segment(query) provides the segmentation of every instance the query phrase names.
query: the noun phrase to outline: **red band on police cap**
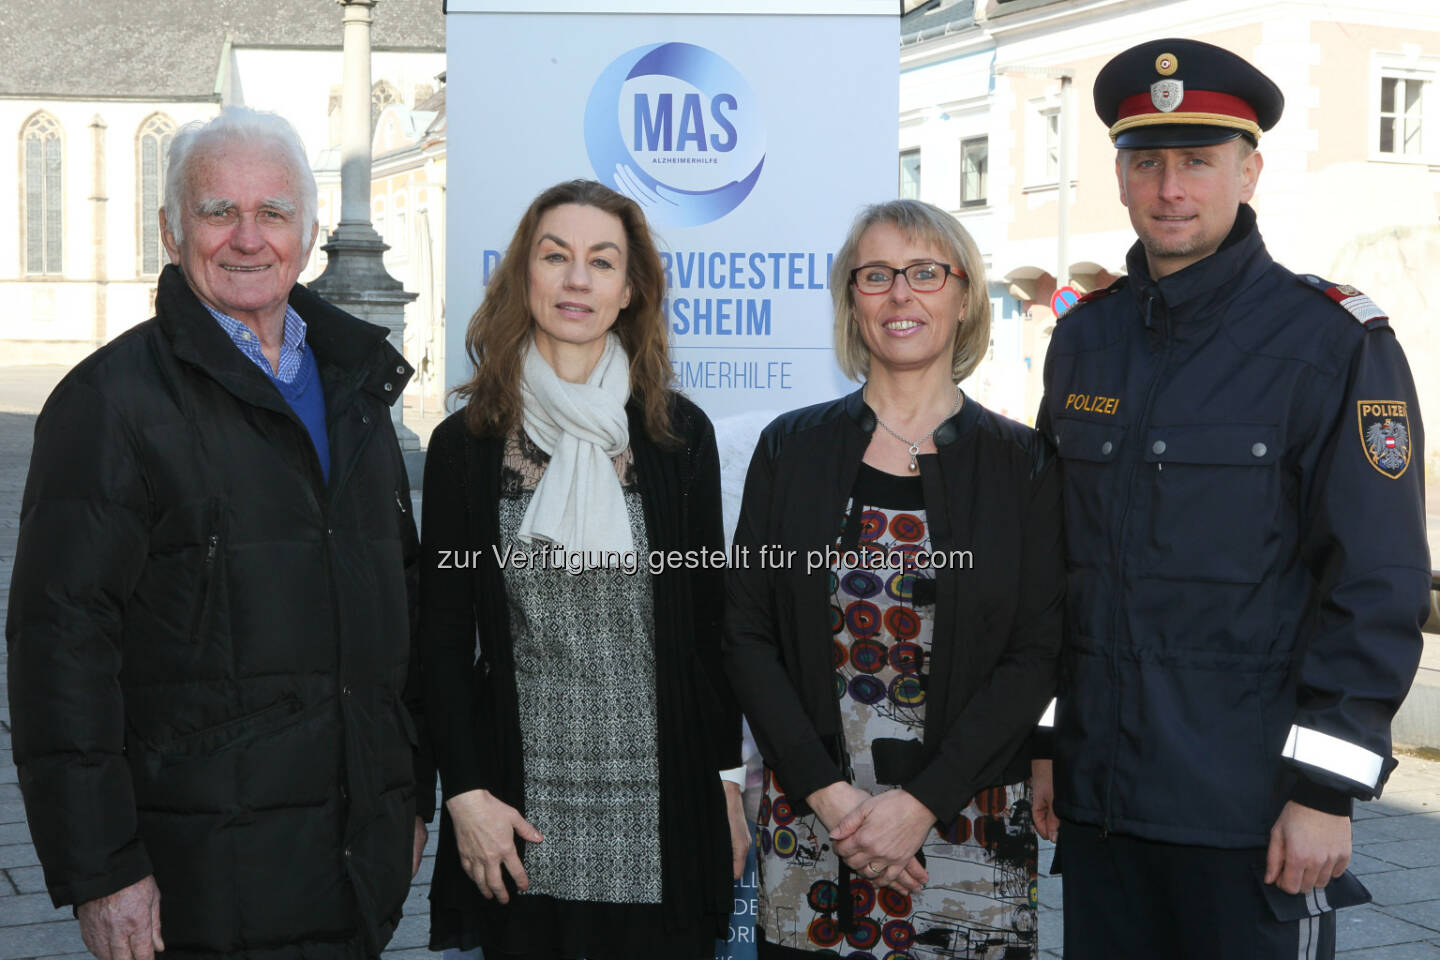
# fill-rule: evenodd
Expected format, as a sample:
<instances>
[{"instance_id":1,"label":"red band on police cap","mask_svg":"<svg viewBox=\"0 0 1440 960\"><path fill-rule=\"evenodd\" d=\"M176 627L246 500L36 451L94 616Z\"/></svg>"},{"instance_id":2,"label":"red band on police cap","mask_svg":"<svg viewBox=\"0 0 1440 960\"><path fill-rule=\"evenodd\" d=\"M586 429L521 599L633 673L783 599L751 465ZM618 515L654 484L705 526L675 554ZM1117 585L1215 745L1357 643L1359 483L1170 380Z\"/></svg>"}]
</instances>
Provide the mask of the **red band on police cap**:
<instances>
[{"instance_id":1,"label":"red band on police cap","mask_svg":"<svg viewBox=\"0 0 1440 960\"><path fill-rule=\"evenodd\" d=\"M1183 93L1182 104L1185 112L1222 114L1254 122L1258 120L1257 113L1246 101L1233 95L1212 91L1186 89ZM1165 113L1156 108L1148 91L1130 96L1121 101L1116 119L1122 120L1135 116Z\"/></svg>"}]
</instances>

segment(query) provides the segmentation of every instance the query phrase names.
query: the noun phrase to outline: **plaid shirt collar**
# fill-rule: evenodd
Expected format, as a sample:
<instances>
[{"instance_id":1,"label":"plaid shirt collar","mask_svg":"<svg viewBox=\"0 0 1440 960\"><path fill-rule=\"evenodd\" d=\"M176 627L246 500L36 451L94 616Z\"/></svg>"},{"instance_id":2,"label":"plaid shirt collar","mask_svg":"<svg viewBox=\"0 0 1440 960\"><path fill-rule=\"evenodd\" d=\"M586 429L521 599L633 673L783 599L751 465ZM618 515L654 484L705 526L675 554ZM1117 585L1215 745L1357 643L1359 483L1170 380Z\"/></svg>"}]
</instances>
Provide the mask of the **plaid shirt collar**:
<instances>
[{"instance_id":1,"label":"plaid shirt collar","mask_svg":"<svg viewBox=\"0 0 1440 960\"><path fill-rule=\"evenodd\" d=\"M278 371L272 373L270 363L263 353L259 339L245 324L212 308L202 300L202 304L240 350L272 378L286 384L292 383L300 369L305 352L306 323L288 303L284 319L284 327Z\"/></svg>"}]
</instances>

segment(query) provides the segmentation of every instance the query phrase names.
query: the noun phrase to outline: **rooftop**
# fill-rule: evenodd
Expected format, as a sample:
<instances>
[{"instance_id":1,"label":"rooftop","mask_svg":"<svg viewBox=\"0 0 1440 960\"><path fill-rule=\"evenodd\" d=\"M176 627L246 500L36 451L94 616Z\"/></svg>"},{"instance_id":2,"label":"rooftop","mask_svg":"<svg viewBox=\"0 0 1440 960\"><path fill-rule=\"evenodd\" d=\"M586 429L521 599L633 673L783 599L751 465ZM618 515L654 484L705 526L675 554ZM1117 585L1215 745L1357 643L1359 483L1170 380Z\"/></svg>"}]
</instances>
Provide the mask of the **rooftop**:
<instances>
[{"instance_id":1,"label":"rooftop","mask_svg":"<svg viewBox=\"0 0 1440 960\"><path fill-rule=\"evenodd\" d=\"M973 23L975 0L931 0L901 18L901 45L928 39L969 26Z\"/></svg>"},{"instance_id":2,"label":"rooftop","mask_svg":"<svg viewBox=\"0 0 1440 960\"><path fill-rule=\"evenodd\" d=\"M342 12L335 0L4 0L0 5L0 96L171 99L207 99L212 96L226 38L237 46L338 49L342 41ZM374 8L373 50L445 51L443 0L380 0Z\"/></svg>"}]
</instances>

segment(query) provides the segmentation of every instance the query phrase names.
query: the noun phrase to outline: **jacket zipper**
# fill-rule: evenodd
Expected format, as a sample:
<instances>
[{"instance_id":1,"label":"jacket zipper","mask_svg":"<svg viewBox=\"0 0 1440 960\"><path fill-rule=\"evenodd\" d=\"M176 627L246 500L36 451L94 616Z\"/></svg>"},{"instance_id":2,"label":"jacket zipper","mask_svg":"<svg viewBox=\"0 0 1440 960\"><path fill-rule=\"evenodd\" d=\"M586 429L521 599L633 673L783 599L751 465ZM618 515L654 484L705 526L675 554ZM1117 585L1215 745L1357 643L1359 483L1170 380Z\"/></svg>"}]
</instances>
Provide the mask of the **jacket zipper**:
<instances>
[{"instance_id":1,"label":"jacket zipper","mask_svg":"<svg viewBox=\"0 0 1440 960\"><path fill-rule=\"evenodd\" d=\"M1136 480L1143 465L1143 447L1145 428L1148 424L1156 391L1167 367L1172 347L1170 315L1166 308L1162 333L1164 346L1154 374L1147 388L1140 419L1136 425L1136 439L1137 457L1131 466L1122 507L1117 545L1117 593L1125 588L1128 552L1126 545L1130 512ZM1121 720L1120 679L1118 664L1118 643L1121 606L1117 597L1112 614L1109 663L1112 691L1114 724L1111 757L1107 772L1103 815L1100 833L1101 840L1108 837L1111 825L1113 788L1119 749ZM1149 330L1155 296L1146 294L1145 331Z\"/></svg>"},{"instance_id":2,"label":"jacket zipper","mask_svg":"<svg viewBox=\"0 0 1440 960\"><path fill-rule=\"evenodd\" d=\"M198 602L191 622L188 637L193 642L197 641L205 619L205 615L210 606L211 588L215 563L217 558L220 538L217 527L219 508L212 505L210 521L210 533L206 542L206 551L202 566Z\"/></svg>"}]
</instances>

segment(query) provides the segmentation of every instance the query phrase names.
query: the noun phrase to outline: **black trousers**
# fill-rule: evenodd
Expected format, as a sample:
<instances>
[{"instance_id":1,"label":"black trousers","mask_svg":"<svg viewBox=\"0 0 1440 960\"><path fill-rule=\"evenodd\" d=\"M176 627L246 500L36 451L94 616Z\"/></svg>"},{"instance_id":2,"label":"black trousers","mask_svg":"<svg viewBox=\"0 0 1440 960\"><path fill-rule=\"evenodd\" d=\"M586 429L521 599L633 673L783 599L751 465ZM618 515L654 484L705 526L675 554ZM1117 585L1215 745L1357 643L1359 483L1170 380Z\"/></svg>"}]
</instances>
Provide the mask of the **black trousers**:
<instances>
[{"instance_id":1,"label":"black trousers","mask_svg":"<svg viewBox=\"0 0 1440 960\"><path fill-rule=\"evenodd\" d=\"M1308 898L1280 895L1263 885L1265 848L1229 849L1176 845L1117 835L1101 836L1100 828L1064 821L1055 860L1063 878L1064 960L1317 960L1333 960L1335 949L1335 913L1325 907L1324 895Z\"/></svg>"}]
</instances>

